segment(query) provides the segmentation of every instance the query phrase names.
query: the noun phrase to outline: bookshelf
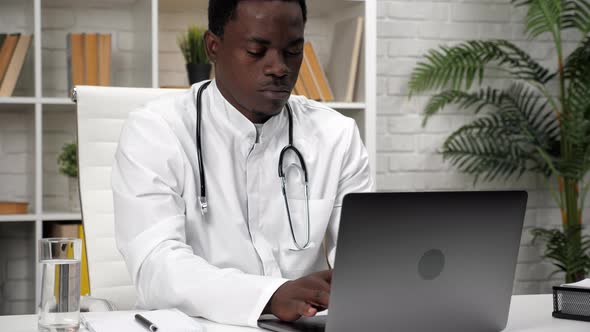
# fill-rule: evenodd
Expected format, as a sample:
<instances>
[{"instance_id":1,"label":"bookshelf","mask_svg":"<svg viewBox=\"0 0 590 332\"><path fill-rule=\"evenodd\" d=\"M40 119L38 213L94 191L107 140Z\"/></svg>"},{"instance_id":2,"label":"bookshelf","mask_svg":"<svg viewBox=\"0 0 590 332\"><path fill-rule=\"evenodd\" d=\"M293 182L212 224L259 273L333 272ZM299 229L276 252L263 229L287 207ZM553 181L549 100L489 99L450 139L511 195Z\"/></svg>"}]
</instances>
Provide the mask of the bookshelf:
<instances>
[{"instance_id":1,"label":"bookshelf","mask_svg":"<svg viewBox=\"0 0 590 332\"><path fill-rule=\"evenodd\" d=\"M0 3L0 32L18 32L34 35L14 93L12 97L0 97L0 140L7 138L22 145L22 149L11 153L21 160L26 160L16 170L3 173L2 163L9 163L3 154L6 146L0 143L0 181L6 178L15 190L9 193L0 191L0 200L29 201L29 213L21 215L0 215L0 224L32 223L34 241L43 237L44 224L60 221L81 221L81 214L69 211L67 203L67 179L58 173L56 159L62 145L75 139L75 104L68 98L66 37L68 33L89 32L112 34L111 86L156 87L168 85L187 85L184 64L176 43L176 36L191 23L206 25L208 0L4 0ZM308 22L306 28L306 39L312 42L322 67L326 68L330 60L330 47L335 35L334 26L340 19L363 16L362 58L371 60L360 63L359 71L364 77L364 83L356 86L357 93L353 102L334 101L325 104L356 120L368 151L374 176L376 165L376 0L308 0ZM36 288L34 303L39 301L39 284L35 277Z\"/></svg>"}]
</instances>

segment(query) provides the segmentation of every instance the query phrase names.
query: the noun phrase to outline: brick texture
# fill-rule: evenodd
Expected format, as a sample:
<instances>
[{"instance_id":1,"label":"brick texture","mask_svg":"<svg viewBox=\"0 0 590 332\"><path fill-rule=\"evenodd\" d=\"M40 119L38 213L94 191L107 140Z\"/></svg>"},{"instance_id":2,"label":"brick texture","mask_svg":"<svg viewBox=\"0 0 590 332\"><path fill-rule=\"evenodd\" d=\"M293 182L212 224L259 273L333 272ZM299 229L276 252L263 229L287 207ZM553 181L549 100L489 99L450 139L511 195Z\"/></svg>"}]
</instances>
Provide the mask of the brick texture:
<instances>
[{"instance_id":1,"label":"brick texture","mask_svg":"<svg viewBox=\"0 0 590 332\"><path fill-rule=\"evenodd\" d=\"M525 12L521 9L514 9L506 0L472 1L457 0L423 1L410 0L400 1L378 0L378 10L377 101L377 187L381 191L418 190L470 190L512 188L527 189L530 195L522 238L513 293L521 294L549 292L552 285L562 283L563 275L550 276L554 268L540 257L544 246L537 244L533 246L530 231L533 227L560 227L560 214L550 195L544 188L544 181L534 176L526 176L519 180L480 183L473 188L473 180L470 176L459 174L453 166L442 161L437 152L448 135L473 118L471 114L450 108L431 118L425 128L421 126L422 118L421 113L429 97L420 96L407 100L407 85L412 69L426 51L439 45L452 45L468 39L508 39L531 53L534 58L550 68L555 68L554 50L547 36L542 36L539 41L530 41L524 33L523 19ZM503 79L494 79L494 85L503 86L508 82ZM569 35L565 40L571 40L576 35ZM590 222L587 212L584 223ZM568 43L565 49L573 47Z\"/></svg>"}]
</instances>

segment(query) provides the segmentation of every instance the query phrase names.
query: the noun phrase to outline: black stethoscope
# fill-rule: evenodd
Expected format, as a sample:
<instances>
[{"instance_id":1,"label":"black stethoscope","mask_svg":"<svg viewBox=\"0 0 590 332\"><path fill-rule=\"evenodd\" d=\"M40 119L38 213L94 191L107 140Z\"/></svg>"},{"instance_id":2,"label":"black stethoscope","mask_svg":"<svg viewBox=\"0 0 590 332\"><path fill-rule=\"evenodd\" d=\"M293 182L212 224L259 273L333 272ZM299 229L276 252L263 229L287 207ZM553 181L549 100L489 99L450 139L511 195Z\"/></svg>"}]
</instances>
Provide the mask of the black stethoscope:
<instances>
[{"instance_id":1,"label":"black stethoscope","mask_svg":"<svg viewBox=\"0 0 590 332\"><path fill-rule=\"evenodd\" d=\"M292 239L297 251L309 248L310 242L310 222L309 205L308 182L308 175L304 159L301 153L293 144L293 128L292 111L288 102L286 105L289 123L289 142L282 150L279 157L278 170L278 174L281 179L282 191L289 223ZM290 209L287 197L286 186L286 180L285 173L283 169L283 160L284 156L288 151L292 151L297 157L301 166L294 164L292 166L297 168L304 175L304 187L306 227L306 240L303 246L299 244L296 238L293 226ZM208 205L206 195L206 191L205 172L203 164L201 141L201 103L202 93L211 82L210 80L200 86L197 93L196 104L196 143L200 182L200 196L198 197L201 211L204 216L208 210Z\"/></svg>"}]
</instances>

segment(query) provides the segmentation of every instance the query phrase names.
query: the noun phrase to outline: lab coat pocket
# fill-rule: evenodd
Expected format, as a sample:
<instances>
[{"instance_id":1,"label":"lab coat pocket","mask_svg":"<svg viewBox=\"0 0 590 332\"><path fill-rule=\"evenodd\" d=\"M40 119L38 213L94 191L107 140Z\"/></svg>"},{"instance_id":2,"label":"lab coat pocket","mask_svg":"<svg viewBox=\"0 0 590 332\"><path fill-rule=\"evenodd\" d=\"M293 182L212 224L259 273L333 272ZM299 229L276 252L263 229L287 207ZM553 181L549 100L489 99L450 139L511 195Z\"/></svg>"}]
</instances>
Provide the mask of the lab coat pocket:
<instances>
[{"instance_id":1,"label":"lab coat pocket","mask_svg":"<svg viewBox=\"0 0 590 332\"><path fill-rule=\"evenodd\" d=\"M309 199L309 242L306 249L301 250L297 247L303 247L308 241L308 226L304 199L289 199L289 208L291 216L291 223L289 223L285 201L281 196L281 201L269 202L265 209L269 213L264 228L272 230L272 234L266 234L275 240L275 253L284 277L291 278L296 278L311 272L326 268L325 260L322 243L330 218L333 209L334 199Z\"/></svg>"}]
</instances>

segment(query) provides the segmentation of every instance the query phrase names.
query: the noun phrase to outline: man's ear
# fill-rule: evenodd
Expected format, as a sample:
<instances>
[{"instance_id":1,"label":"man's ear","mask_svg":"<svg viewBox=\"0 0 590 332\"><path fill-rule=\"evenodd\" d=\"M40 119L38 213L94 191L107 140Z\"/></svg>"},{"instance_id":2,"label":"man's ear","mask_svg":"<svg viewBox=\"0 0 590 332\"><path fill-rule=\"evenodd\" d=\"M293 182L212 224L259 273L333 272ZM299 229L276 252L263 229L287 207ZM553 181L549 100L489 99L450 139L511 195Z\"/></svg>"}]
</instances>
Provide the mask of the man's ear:
<instances>
[{"instance_id":1,"label":"man's ear","mask_svg":"<svg viewBox=\"0 0 590 332\"><path fill-rule=\"evenodd\" d=\"M208 29L205 33L204 38L206 49L207 55L209 59L212 63L216 63L218 51L221 42L220 38L209 30Z\"/></svg>"}]
</instances>

